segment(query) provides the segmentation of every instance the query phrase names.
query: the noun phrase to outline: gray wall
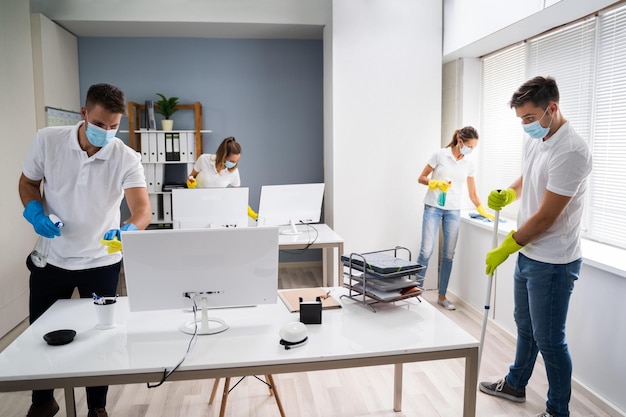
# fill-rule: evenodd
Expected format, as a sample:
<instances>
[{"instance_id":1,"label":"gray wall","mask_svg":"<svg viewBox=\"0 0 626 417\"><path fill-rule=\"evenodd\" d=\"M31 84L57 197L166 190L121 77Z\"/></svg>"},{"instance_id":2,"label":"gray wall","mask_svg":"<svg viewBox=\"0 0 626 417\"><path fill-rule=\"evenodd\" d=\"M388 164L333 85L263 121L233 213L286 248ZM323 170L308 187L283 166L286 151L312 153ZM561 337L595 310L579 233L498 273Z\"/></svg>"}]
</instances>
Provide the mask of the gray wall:
<instances>
[{"instance_id":1,"label":"gray wall","mask_svg":"<svg viewBox=\"0 0 626 417\"><path fill-rule=\"evenodd\" d=\"M83 102L88 87L93 83L106 82L116 85L124 91L128 100L142 103L147 99L157 100L156 92L178 97L181 103L201 102L203 107L203 128L213 131L203 139L203 152L214 153L222 139L228 136L235 136L242 146L240 169L242 185L250 188L250 205L257 211L261 185L318 182L323 182L323 61L321 40L261 40L182 38L108 38L84 37L79 39L80 94ZM175 129L193 129L193 111L185 110L174 113ZM310 257L283 255L280 260L310 260ZM123 119L122 129L127 129L127 120Z\"/></svg>"}]
</instances>

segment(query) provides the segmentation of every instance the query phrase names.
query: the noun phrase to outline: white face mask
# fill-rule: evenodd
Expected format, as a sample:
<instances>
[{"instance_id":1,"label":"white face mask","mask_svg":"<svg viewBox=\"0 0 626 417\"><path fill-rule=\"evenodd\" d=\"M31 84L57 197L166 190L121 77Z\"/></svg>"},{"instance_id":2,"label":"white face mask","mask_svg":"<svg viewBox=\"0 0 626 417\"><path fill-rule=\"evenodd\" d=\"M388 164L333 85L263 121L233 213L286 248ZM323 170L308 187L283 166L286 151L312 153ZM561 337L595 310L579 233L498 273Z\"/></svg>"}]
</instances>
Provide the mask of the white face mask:
<instances>
[{"instance_id":1,"label":"white face mask","mask_svg":"<svg viewBox=\"0 0 626 417\"><path fill-rule=\"evenodd\" d=\"M462 146L460 149L461 154L465 156L470 155L472 153L473 149L466 146Z\"/></svg>"},{"instance_id":2,"label":"white face mask","mask_svg":"<svg viewBox=\"0 0 626 417\"><path fill-rule=\"evenodd\" d=\"M540 120L544 117L547 112L548 108L547 107L541 118L531 123L526 124L522 124L523 129L531 138L538 139L543 139L549 132L552 123L553 119L552 117L548 127L544 127L540 124Z\"/></svg>"}]
</instances>

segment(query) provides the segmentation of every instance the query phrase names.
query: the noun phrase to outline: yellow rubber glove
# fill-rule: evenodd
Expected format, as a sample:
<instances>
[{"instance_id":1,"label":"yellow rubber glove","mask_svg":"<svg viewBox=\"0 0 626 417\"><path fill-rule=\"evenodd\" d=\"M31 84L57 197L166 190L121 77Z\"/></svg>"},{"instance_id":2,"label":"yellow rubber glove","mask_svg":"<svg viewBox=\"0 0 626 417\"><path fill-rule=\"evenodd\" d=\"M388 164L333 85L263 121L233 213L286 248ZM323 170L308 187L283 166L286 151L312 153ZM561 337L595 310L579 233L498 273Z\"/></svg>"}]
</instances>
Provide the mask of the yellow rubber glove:
<instances>
[{"instance_id":1,"label":"yellow rubber glove","mask_svg":"<svg viewBox=\"0 0 626 417\"><path fill-rule=\"evenodd\" d=\"M256 213L249 205L248 208L248 216L252 218L253 220L257 220L258 218L258 213Z\"/></svg>"},{"instance_id":2,"label":"yellow rubber glove","mask_svg":"<svg viewBox=\"0 0 626 417\"><path fill-rule=\"evenodd\" d=\"M451 185L451 183L444 181L431 179L428 184L429 190L433 190L437 189L437 188L443 192L447 192Z\"/></svg>"},{"instance_id":3,"label":"yellow rubber glove","mask_svg":"<svg viewBox=\"0 0 626 417\"><path fill-rule=\"evenodd\" d=\"M496 268L507 259L510 254L514 253L524 246L518 244L513 237L514 232L516 231L512 230L506 237L500 246L496 248L489 251L486 256L486 274L491 275L495 272Z\"/></svg>"},{"instance_id":4,"label":"yellow rubber glove","mask_svg":"<svg viewBox=\"0 0 626 417\"><path fill-rule=\"evenodd\" d=\"M480 215L493 221L495 220L495 216L492 214L488 213L483 205L482 204L477 207L477 210Z\"/></svg>"},{"instance_id":5,"label":"yellow rubber glove","mask_svg":"<svg viewBox=\"0 0 626 417\"><path fill-rule=\"evenodd\" d=\"M195 189L197 185L197 182L195 178L191 176L189 176L187 180L187 188L190 189Z\"/></svg>"},{"instance_id":6,"label":"yellow rubber glove","mask_svg":"<svg viewBox=\"0 0 626 417\"><path fill-rule=\"evenodd\" d=\"M488 206L492 209L498 211L502 209L505 206L513 202L517 199L517 195L515 190L511 188L504 190L494 190L489 194L488 199Z\"/></svg>"},{"instance_id":7,"label":"yellow rubber glove","mask_svg":"<svg viewBox=\"0 0 626 417\"><path fill-rule=\"evenodd\" d=\"M112 238L114 239L108 240L104 239L100 239L100 243L104 246L107 246L107 250L108 254L113 254L122 251L122 243L116 236Z\"/></svg>"}]
</instances>

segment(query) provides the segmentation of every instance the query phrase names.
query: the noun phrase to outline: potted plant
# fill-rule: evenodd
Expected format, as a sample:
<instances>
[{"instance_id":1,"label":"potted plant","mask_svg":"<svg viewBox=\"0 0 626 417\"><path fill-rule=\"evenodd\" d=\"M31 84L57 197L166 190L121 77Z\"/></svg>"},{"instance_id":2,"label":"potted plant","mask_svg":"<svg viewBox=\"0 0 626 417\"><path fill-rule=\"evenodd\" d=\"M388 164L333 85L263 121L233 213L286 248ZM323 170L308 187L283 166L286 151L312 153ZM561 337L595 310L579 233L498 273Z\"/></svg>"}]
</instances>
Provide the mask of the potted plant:
<instances>
[{"instance_id":1,"label":"potted plant","mask_svg":"<svg viewBox=\"0 0 626 417\"><path fill-rule=\"evenodd\" d=\"M174 97L166 98L162 93L156 93L161 99L155 103L157 104L156 112L164 116L164 118L161 123L162 123L162 131L171 131L173 128L173 120L170 119L171 115L179 110L175 107L178 103L178 97Z\"/></svg>"}]
</instances>

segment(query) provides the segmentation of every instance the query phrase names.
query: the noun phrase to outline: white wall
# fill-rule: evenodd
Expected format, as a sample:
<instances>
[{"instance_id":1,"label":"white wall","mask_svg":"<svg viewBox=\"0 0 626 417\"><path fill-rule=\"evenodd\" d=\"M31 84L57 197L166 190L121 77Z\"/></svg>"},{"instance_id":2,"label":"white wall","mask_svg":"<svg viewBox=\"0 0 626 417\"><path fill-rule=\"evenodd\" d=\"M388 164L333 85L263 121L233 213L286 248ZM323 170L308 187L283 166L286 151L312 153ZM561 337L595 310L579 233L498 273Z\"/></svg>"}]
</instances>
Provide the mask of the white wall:
<instances>
[{"instance_id":1,"label":"white wall","mask_svg":"<svg viewBox=\"0 0 626 417\"><path fill-rule=\"evenodd\" d=\"M30 225L22 217L23 208L17 192L17 183L22 170L21 165L36 131L35 122L35 110L29 6L27 2L20 0L3 0L0 4L0 80L0 122L2 129L0 141L3 150L0 154L0 173L5 182L5 193L0 204L0 230L2 230L0 257L0 336L14 327L28 315L28 272L25 265L26 255L35 243L35 236Z\"/></svg>"},{"instance_id":2,"label":"white wall","mask_svg":"<svg viewBox=\"0 0 626 417\"><path fill-rule=\"evenodd\" d=\"M332 137L332 148L325 149L326 155L325 179L332 184L332 206L325 209L333 213L333 227L345 240L345 253L387 249L399 245L408 247L416 258L420 241L423 196L427 188L417 184L417 178L432 153L439 147L441 111L441 0L422 1L404 0L395 2L391 8L386 0L344 0L332 2L332 76Z\"/></svg>"},{"instance_id":3,"label":"white wall","mask_svg":"<svg viewBox=\"0 0 626 417\"><path fill-rule=\"evenodd\" d=\"M36 113L38 129L45 127L46 123L45 116L45 105L66 110L80 111L81 100L79 96L78 53L78 42L76 37L41 14L31 14L31 27L33 50L35 90Z\"/></svg>"}]
</instances>

